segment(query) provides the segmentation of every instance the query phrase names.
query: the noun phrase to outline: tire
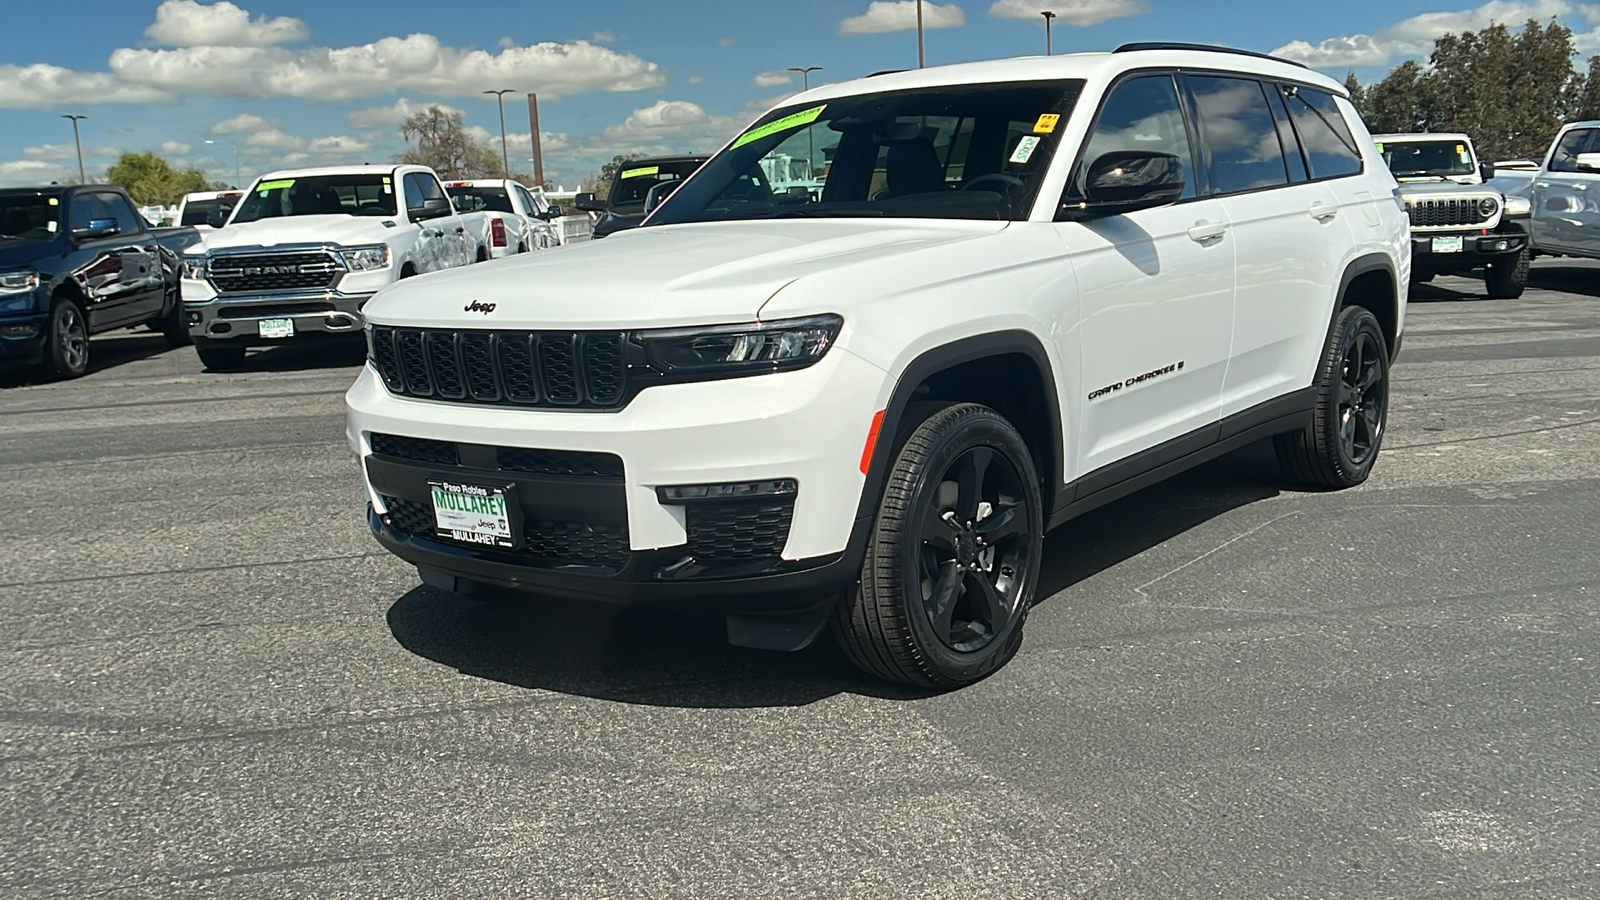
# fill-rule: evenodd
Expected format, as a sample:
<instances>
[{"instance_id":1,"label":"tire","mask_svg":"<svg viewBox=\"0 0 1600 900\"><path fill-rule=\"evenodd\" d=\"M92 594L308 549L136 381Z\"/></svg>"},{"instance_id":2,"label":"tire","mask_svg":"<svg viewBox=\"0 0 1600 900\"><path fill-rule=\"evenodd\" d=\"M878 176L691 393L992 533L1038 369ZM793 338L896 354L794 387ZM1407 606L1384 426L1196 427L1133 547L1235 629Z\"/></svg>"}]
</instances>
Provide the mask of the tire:
<instances>
[{"instance_id":1,"label":"tire","mask_svg":"<svg viewBox=\"0 0 1600 900\"><path fill-rule=\"evenodd\" d=\"M86 318L80 304L68 297L58 297L52 303L48 322L44 360L45 369L51 377L64 380L82 377L87 371L89 359L89 332Z\"/></svg>"},{"instance_id":2,"label":"tire","mask_svg":"<svg viewBox=\"0 0 1600 900\"><path fill-rule=\"evenodd\" d=\"M399 275L399 279L405 279L413 277L417 274L415 267L411 263L407 262L402 268Z\"/></svg>"},{"instance_id":3,"label":"tire","mask_svg":"<svg viewBox=\"0 0 1600 900\"><path fill-rule=\"evenodd\" d=\"M1275 436L1275 450L1286 476L1305 486L1328 489L1340 489L1362 484L1368 477L1380 451L1388 412L1389 362L1384 335L1372 312L1362 307L1352 306L1342 309L1331 330L1318 370L1313 420L1304 430Z\"/></svg>"},{"instance_id":4,"label":"tire","mask_svg":"<svg viewBox=\"0 0 1600 900\"><path fill-rule=\"evenodd\" d=\"M940 408L915 428L894 456L873 527L857 588L836 606L832 623L834 636L852 662L871 675L924 687L954 689L993 674L1016 654L1036 586L1044 531L1040 482L1027 446L1014 427L994 409L965 402Z\"/></svg>"},{"instance_id":5,"label":"tire","mask_svg":"<svg viewBox=\"0 0 1600 900\"><path fill-rule=\"evenodd\" d=\"M171 305L157 321L151 323L154 328L162 333L169 345L174 348L178 348L191 345L193 341L187 325L186 316L178 289L174 288L171 293Z\"/></svg>"},{"instance_id":6,"label":"tire","mask_svg":"<svg viewBox=\"0 0 1600 900\"><path fill-rule=\"evenodd\" d=\"M1530 263L1528 251L1525 249L1513 259L1509 257L1501 257L1488 265L1485 274L1486 293L1490 299L1517 299L1521 297L1526 287Z\"/></svg>"},{"instance_id":7,"label":"tire","mask_svg":"<svg viewBox=\"0 0 1600 900\"><path fill-rule=\"evenodd\" d=\"M208 341L204 344L196 343L196 349L200 360L206 369L213 371L228 371L238 368L243 362L246 350L241 346L219 345Z\"/></svg>"},{"instance_id":8,"label":"tire","mask_svg":"<svg viewBox=\"0 0 1600 900\"><path fill-rule=\"evenodd\" d=\"M489 251L484 247L480 246L477 251L475 262L480 263L485 262L489 260Z\"/></svg>"}]
</instances>

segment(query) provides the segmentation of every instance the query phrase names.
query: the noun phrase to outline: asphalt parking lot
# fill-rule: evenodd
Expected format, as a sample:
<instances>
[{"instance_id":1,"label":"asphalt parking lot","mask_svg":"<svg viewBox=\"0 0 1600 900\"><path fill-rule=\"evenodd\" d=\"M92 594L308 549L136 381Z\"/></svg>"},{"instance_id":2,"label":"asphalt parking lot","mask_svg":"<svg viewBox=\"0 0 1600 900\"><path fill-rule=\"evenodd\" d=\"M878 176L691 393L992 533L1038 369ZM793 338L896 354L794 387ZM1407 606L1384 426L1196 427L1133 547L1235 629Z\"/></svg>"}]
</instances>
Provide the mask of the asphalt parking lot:
<instances>
[{"instance_id":1,"label":"asphalt parking lot","mask_svg":"<svg viewBox=\"0 0 1600 900\"><path fill-rule=\"evenodd\" d=\"M26 373L0 373L0 516L13 524L0 561L0 895L15 897L1196 897L1437 898L1590 895L1600 881L1600 271L1600 266L1540 260L1522 301L1480 300L1481 282L1444 278L1414 295L1384 454L1367 486L1338 494L1284 490L1266 447L1249 448L1069 524L1047 540L1046 587L1018 659L992 679L953 694L914 694L857 676L830 643L790 656L727 648L716 623L542 601L511 608L434 592L367 536L357 469L344 442L341 398L362 358L284 346L255 355L242 373L213 375L151 333L97 341L94 372L79 382L31 385Z\"/></svg>"}]
</instances>

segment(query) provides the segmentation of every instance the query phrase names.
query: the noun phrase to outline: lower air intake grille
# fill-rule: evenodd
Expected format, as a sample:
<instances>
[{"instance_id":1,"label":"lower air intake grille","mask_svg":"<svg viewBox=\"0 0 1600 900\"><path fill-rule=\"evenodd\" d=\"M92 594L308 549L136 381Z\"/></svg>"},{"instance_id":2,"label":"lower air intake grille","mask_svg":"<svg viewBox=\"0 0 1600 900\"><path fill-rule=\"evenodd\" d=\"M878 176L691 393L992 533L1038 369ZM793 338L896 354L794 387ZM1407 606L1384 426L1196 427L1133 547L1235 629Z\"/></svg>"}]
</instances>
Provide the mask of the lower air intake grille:
<instances>
[{"instance_id":1,"label":"lower air intake grille","mask_svg":"<svg viewBox=\"0 0 1600 900\"><path fill-rule=\"evenodd\" d=\"M783 502L766 503L749 501L723 504L696 503L685 506L689 553L699 562L776 558L780 556L788 538L793 512L793 497Z\"/></svg>"}]
</instances>

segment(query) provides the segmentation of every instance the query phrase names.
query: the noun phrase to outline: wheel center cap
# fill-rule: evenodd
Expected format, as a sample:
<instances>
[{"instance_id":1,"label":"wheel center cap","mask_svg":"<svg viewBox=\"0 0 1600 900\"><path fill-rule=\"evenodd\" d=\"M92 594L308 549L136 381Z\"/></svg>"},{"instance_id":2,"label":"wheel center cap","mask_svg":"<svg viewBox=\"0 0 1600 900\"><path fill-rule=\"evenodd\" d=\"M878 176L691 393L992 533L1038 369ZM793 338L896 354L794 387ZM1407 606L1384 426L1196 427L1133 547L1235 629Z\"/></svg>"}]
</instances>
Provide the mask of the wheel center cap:
<instances>
[{"instance_id":1,"label":"wheel center cap","mask_svg":"<svg viewBox=\"0 0 1600 900\"><path fill-rule=\"evenodd\" d=\"M963 564L970 564L976 560L978 553L978 545L975 535L969 532L964 532L956 536L955 546L957 558Z\"/></svg>"}]
</instances>

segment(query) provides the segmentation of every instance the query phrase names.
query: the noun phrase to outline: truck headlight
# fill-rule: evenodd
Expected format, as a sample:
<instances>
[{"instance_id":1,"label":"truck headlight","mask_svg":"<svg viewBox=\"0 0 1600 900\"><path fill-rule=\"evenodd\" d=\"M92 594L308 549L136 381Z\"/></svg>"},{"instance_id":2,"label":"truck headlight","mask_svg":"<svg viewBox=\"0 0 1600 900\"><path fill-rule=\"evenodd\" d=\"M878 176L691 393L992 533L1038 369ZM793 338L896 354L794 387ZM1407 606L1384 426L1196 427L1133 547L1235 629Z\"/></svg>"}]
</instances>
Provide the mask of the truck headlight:
<instances>
[{"instance_id":1,"label":"truck headlight","mask_svg":"<svg viewBox=\"0 0 1600 900\"><path fill-rule=\"evenodd\" d=\"M1531 217L1531 200L1526 197L1507 197L1505 201L1505 216L1512 218Z\"/></svg>"},{"instance_id":2,"label":"truck headlight","mask_svg":"<svg viewBox=\"0 0 1600 900\"><path fill-rule=\"evenodd\" d=\"M722 377L781 371L807 367L823 357L838 335L843 323L841 316L829 315L737 325L641 331L634 336L646 346L651 365L664 375Z\"/></svg>"},{"instance_id":3,"label":"truck headlight","mask_svg":"<svg viewBox=\"0 0 1600 900\"><path fill-rule=\"evenodd\" d=\"M1499 210L1499 202L1493 198L1486 197L1479 200L1477 206L1480 216L1485 219L1492 217Z\"/></svg>"},{"instance_id":4,"label":"truck headlight","mask_svg":"<svg viewBox=\"0 0 1600 900\"><path fill-rule=\"evenodd\" d=\"M341 249L341 254L351 271L366 271L383 269L390 265L390 253L387 245L372 245L370 246L348 247Z\"/></svg>"},{"instance_id":5,"label":"truck headlight","mask_svg":"<svg viewBox=\"0 0 1600 900\"><path fill-rule=\"evenodd\" d=\"M205 256L190 256L186 255L183 259L183 278L189 280L206 280L209 272L209 259Z\"/></svg>"},{"instance_id":6,"label":"truck headlight","mask_svg":"<svg viewBox=\"0 0 1600 900\"><path fill-rule=\"evenodd\" d=\"M0 273L0 296L30 293L39 286L39 276L37 272L30 269Z\"/></svg>"}]
</instances>

